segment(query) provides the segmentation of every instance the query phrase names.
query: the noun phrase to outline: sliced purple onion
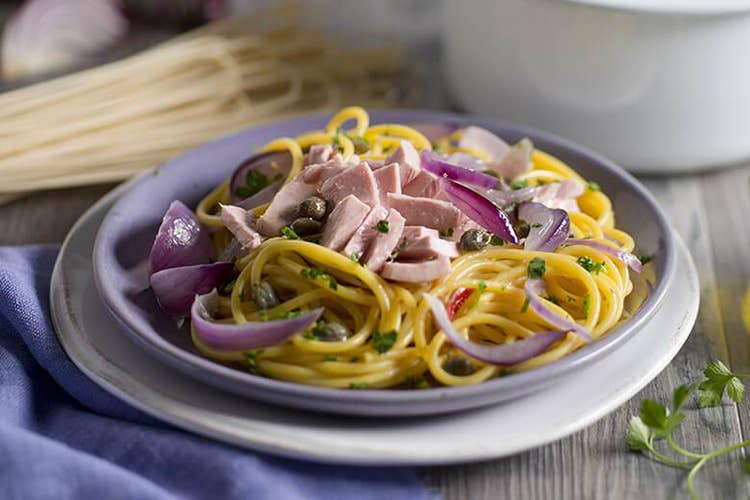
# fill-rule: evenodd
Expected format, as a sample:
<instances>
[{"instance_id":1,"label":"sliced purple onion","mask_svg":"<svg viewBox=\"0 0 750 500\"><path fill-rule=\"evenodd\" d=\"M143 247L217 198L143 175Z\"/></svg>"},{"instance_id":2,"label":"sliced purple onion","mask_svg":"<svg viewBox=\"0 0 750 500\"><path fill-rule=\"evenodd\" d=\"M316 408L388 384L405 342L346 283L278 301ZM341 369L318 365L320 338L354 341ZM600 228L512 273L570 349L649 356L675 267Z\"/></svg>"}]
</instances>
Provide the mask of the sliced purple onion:
<instances>
[{"instance_id":1,"label":"sliced purple onion","mask_svg":"<svg viewBox=\"0 0 750 500\"><path fill-rule=\"evenodd\" d=\"M633 254L619 249L608 244L594 240L588 239L580 239L572 238L565 241L565 245L581 245L590 247L614 257L620 260L631 268L634 272L641 273L643 265L639 258Z\"/></svg>"},{"instance_id":2,"label":"sliced purple onion","mask_svg":"<svg viewBox=\"0 0 750 500\"><path fill-rule=\"evenodd\" d=\"M290 153L286 151L281 152L269 152L256 154L246 159L237 167L232 175L229 188L231 199L234 204L238 204L244 198L236 194L238 188L245 186L248 172L254 170L262 174L267 178L269 185L277 181L275 179L280 174L285 178L291 169L292 163L292 158Z\"/></svg>"},{"instance_id":3,"label":"sliced purple onion","mask_svg":"<svg viewBox=\"0 0 750 500\"><path fill-rule=\"evenodd\" d=\"M461 166L449 163L441 156L433 151L423 150L420 155L421 163L422 168L440 177L442 177L470 185L491 189L498 187L500 181L498 178Z\"/></svg>"},{"instance_id":4,"label":"sliced purple onion","mask_svg":"<svg viewBox=\"0 0 750 500\"><path fill-rule=\"evenodd\" d=\"M218 302L218 293L214 290L209 293L195 297L191 310L191 319L198 335L202 341L212 348L228 350L243 350L263 348L281 344L296 334L302 332L316 321L323 312L323 308L319 308L292 318L267 321L253 321L240 324L215 322L212 317L212 312L216 310Z\"/></svg>"},{"instance_id":5,"label":"sliced purple onion","mask_svg":"<svg viewBox=\"0 0 750 500\"><path fill-rule=\"evenodd\" d=\"M235 204L247 210L251 210L261 205L271 202L280 189L284 181L279 180L262 189L255 194L247 198L240 200Z\"/></svg>"},{"instance_id":6,"label":"sliced purple onion","mask_svg":"<svg viewBox=\"0 0 750 500\"><path fill-rule=\"evenodd\" d=\"M205 294L229 281L234 272L234 264L227 262L218 262L210 264L202 264L164 269L151 275L150 284L160 304L164 309L173 314L185 314L189 312L195 296L199 294Z\"/></svg>"},{"instance_id":7,"label":"sliced purple onion","mask_svg":"<svg viewBox=\"0 0 750 500\"><path fill-rule=\"evenodd\" d=\"M500 206L505 206L526 201L531 201L534 197L538 187L527 187L515 190L511 189L507 190L489 190L485 193L488 198Z\"/></svg>"},{"instance_id":8,"label":"sliced purple onion","mask_svg":"<svg viewBox=\"0 0 750 500\"><path fill-rule=\"evenodd\" d=\"M500 163L510 151L510 146L502 139L489 130L476 126L469 126L463 132L458 144L460 148L478 150L483 152L492 158L492 163Z\"/></svg>"},{"instance_id":9,"label":"sliced purple onion","mask_svg":"<svg viewBox=\"0 0 750 500\"><path fill-rule=\"evenodd\" d=\"M442 188L453 204L463 212L476 223L502 239L513 244L518 244L519 240L507 215L491 201L479 193L463 185L446 178L441 178Z\"/></svg>"},{"instance_id":10,"label":"sliced purple onion","mask_svg":"<svg viewBox=\"0 0 750 500\"><path fill-rule=\"evenodd\" d=\"M529 225L529 232L524 244L524 249L534 251L553 252L564 242L570 233L570 220L566 211L561 209L551 209L542 204L533 202L523 202L518 207L518 218Z\"/></svg>"},{"instance_id":11,"label":"sliced purple onion","mask_svg":"<svg viewBox=\"0 0 750 500\"><path fill-rule=\"evenodd\" d=\"M507 344L495 345L479 344L465 338L456 331L449 318L444 304L434 296L425 293L424 297L431 309L437 323L452 345L469 356L480 361L494 365L504 366L516 364L527 360L542 353L554 342L564 336L565 331L546 331L537 333L530 337Z\"/></svg>"},{"instance_id":12,"label":"sliced purple onion","mask_svg":"<svg viewBox=\"0 0 750 500\"><path fill-rule=\"evenodd\" d=\"M460 166L471 170L478 171L486 170L488 168L487 164L478 158L467 153L457 152L446 157L446 161L452 164Z\"/></svg>"},{"instance_id":13,"label":"sliced purple onion","mask_svg":"<svg viewBox=\"0 0 750 500\"><path fill-rule=\"evenodd\" d=\"M173 201L164 216L154 241L149 258L150 274L169 268L208 263L214 257L214 248L211 242L208 231L200 224L193 211L179 201Z\"/></svg>"},{"instance_id":14,"label":"sliced purple onion","mask_svg":"<svg viewBox=\"0 0 750 500\"><path fill-rule=\"evenodd\" d=\"M527 298L529 302L529 308L535 312L552 326L564 332L571 331L580 337L584 341L589 342L592 340L590 334L581 325L558 314L543 303L539 296L544 287L544 282L540 279L527 279L525 285L525 290Z\"/></svg>"}]
</instances>

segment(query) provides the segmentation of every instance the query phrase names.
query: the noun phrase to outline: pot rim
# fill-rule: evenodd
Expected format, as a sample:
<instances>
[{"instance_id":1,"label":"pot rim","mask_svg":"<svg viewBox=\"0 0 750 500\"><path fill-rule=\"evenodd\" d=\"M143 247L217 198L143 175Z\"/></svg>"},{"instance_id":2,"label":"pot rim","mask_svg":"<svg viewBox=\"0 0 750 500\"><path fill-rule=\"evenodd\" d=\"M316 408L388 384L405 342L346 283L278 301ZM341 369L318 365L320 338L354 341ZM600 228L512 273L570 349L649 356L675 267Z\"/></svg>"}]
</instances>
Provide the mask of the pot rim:
<instances>
[{"instance_id":1,"label":"pot rim","mask_svg":"<svg viewBox=\"0 0 750 500\"><path fill-rule=\"evenodd\" d=\"M750 13L750 0L713 0L709 1L703 0L561 0L567 3L582 5L590 7L632 12L638 13L704 16Z\"/></svg>"}]
</instances>

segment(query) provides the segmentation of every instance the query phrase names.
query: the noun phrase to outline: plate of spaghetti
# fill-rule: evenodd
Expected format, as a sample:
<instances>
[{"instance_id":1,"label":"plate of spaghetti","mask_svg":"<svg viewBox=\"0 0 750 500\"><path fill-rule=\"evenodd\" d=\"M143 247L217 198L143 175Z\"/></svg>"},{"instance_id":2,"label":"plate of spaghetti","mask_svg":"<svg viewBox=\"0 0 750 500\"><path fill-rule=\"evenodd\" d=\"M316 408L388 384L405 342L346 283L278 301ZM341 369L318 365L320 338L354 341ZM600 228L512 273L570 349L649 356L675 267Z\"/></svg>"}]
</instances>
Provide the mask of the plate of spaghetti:
<instances>
[{"instance_id":1,"label":"plate of spaghetti","mask_svg":"<svg viewBox=\"0 0 750 500\"><path fill-rule=\"evenodd\" d=\"M660 305L675 270L675 247L670 228L652 196L632 177L606 159L560 138L495 120L426 111L386 111L370 113L351 106L331 116L314 116L255 128L193 150L141 177L116 202L99 229L94 250L95 286L112 314L148 353L198 379L230 391L277 404L333 413L392 416L438 414L506 401L554 383L557 377L608 354L640 330Z\"/></svg>"}]
</instances>

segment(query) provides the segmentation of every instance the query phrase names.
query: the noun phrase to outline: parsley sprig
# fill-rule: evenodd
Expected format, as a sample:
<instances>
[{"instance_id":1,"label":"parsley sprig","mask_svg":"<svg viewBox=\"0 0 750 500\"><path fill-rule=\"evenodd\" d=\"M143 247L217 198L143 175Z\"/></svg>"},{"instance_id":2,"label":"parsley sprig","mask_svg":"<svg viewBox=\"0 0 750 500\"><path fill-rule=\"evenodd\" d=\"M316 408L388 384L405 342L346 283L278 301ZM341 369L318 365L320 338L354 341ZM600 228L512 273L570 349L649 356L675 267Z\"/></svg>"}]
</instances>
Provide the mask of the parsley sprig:
<instances>
[{"instance_id":1,"label":"parsley sprig","mask_svg":"<svg viewBox=\"0 0 750 500\"><path fill-rule=\"evenodd\" d=\"M630 450L648 455L653 459L664 464L689 470L686 480L686 488L693 499L699 498L694 486L694 480L699 470L710 460L717 457L745 447L750 447L750 441L745 441L705 453L692 452L684 448L675 441L674 434L686 417L682 409L692 395L697 394L698 405L702 408L720 405L725 394L736 403L740 403L744 396L744 385L741 378L750 378L750 374L733 373L722 361L714 361L705 368L703 380L686 385L682 385L674 389L671 408L667 408L658 402L648 399L642 401L639 415L631 418L626 438L626 442ZM656 449L656 442L663 439L679 458L673 458ZM750 468L746 463L742 465L749 474Z\"/></svg>"}]
</instances>

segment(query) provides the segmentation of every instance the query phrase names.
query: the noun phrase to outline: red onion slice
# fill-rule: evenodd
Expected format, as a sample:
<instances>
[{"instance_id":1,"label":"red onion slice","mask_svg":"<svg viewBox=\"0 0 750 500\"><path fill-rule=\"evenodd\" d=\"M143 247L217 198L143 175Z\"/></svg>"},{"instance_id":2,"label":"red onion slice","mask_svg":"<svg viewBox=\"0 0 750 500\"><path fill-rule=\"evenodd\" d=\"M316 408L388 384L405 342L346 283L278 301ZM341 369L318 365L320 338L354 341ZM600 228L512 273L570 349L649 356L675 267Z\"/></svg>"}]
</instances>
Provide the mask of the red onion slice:
<instances>
[{"instance_id":1,"label":"red onion slice","mask_svg":"<svg viewBox=\"0 0 750 500\"><path fill-rule=\"evenodd\" d=\"M441 179L443 189L453 204L463 212L476 223L502 239L513 244L518 244L519 240L507 215L491 201L479 193L463 185L446 178Z\"/></svg>"},{"instance_id":2,"label":"red onion slice","mask_svg":"<svg viewBox=\"0 0 750 500\"><path fill-rule=\"evenodd\" d=\"M539 187L528 187L514 190L490 190L486 192L486 196L492 201L503 207L515 203L520 203L526 201L531 201L534 197Z\"/></svg>"},{"instance_id":3,"label":"red onion slice","mask_svg":"<svg viewBox=\"0 0 750 500\"><path fill-rule=\"evenodd\" d=\"M643 265L639 258L633 254L619 249L608 244L594 240L588 239L578 239L574 238L565 240L565 245L581 245L590 247L614 257L620 260L637 273L641 273Z\"/></svg>"},{"instance_id":4,"label":"red onion slice","mask_svg":"<svg viewBox=\"0 0 750 500\"><path fill-rule=\"evenodd\" d=\"M162 308L173 314L186 314L190 311L191 305L196 294L205 294L229 281L234 272L234 264L226 262L220 262L211 264L202 264L164 269L151 275L150 280L151 286Z\"/></svg>"},{"instance_id":5,"label":"red onion slice","mask_svg":"<svg viewBox=\"0 0 750 500\"><path fill-rule=\"evenodd\" d=\"M505 366L520 363L540 354L546 350L550 345L567 333L563 331L546 331L537 333L532 336L509 344L495 345L479 344L465 338L456 331L449 318L444 304L437 298L429 294L424 294L425 299L429 305L437 323L452 345L474 359L493 365Z\"/></svg>"},{"instance_id":6,"label":"red onion slice","mask_svg":"<svg viewBox=\"0 0 750 500\"><path fill-rule=\"evenodd\" d=\"M230 350L243 350L263 348L281 344L296 334L302 332L316 321L323 312L323 307L302 314L294 318L236 324L232 323L218 323L212 320L211 312L216 309L219 294L214 290L209 293L195 297L191 310L191 320L200 339L212 348Z\"/></svg>"},{"instance_id":7,"label":"red onion slice","mask_svg":"<svg viewBox=\"0 0 750 500\"><path fill-rule=\"evenodd\" d=\"M420 155L422 168L438 176L474 186L482 187L486 189L492 189L498 187L500 181L498 178L461 166L450 163L438 154L432 151L423 150Z\"/></svg>"},{"instance_id":8,"label":"red onion slice","mask_svg":"<svg viewBox=\"0 0 750 500\"><path fill-rule=\"evenodd\" d=\"M467 153L458 152L450 155L445 158L449 163L475 171L480 171L488 169L487 164L478 158Z\"/></svg>"},{"instance_id":9,"label":"red onion slice","mask_svg":"<svg viewBox=\"0 0 750 500\"><path fill-rule=\"evenodd\" d=\"M531 202L523 202L518 207L518 218L529 225L529 232L524 244L524 249L534 251L553 252L564 242L570 233L570 220L566 211L561 209L551 209L539 203Z\"/></svg>"},{"instance_id":10,"label":"red onion slice","mask_svg":"<svg viewBox=\"0 0 750 500\"><path fill-rule=\"evenodd\" d=\"M197 219L193 211L179 201L174 201L170 205L164 216L154 241L149 258L150 274L169 268L207 263L214 257L214 248L209 237L208 232Z\"/></svg>"},{"instance_id":11,"label":"red onion slice","mask_svg":"<svg viewBox=\"0 0 750 500\"><path fill-rule=\"evenodd\" d=\"M592 340L590 334L580 325L576 322L568 319L556 313L543 303L539 296L544 287L544 282L540 279L527 279L525 286L526 295L529 302L529 308L535 312L552 326L566 332L571 331L577 334L584 341L589 342Z\"/></svg>"},{"instance_id":12,"label":"red onion slice","mask_svg":"<svg viewBox=\"0 0 750 500\"><path fill-rule=\"evenodd\" d=\"M292 159L291 154L286 151L280 152L270 152L257 154L250 157L243 161L235 170L231 177L229 189L232 203L242 206L242 201L251 198L259 194L264 189L281 180L279 174L285 178L291 169L292 163ZM255 171L264 176L267 184L249 198L238 195L237 190L246 185L247 176L250 171ZM271 198L277 193L273 192ZM280 188L280 182L277 187ZM256 206L262 203L257 203Z\"/></svg>"}]
</instances>

